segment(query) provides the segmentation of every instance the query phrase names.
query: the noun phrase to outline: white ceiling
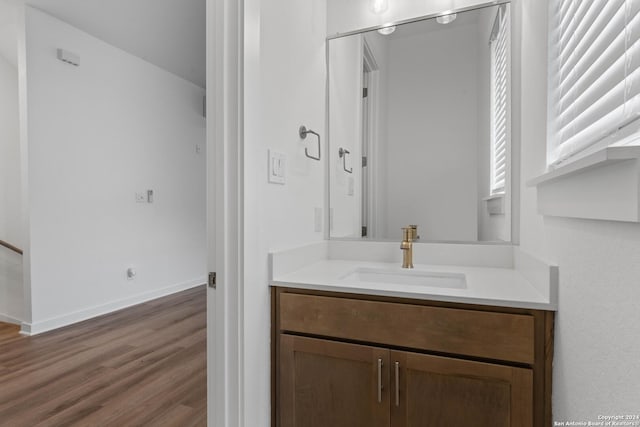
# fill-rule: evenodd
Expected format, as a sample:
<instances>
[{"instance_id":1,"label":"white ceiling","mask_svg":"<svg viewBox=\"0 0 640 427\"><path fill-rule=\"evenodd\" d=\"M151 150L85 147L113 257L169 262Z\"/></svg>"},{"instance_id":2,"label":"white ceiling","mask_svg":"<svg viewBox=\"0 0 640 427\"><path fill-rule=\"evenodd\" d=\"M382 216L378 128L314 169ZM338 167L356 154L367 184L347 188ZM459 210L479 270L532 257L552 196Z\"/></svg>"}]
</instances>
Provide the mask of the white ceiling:
<instances>
[{"instance_id":1,"label":"white ceiling","mask_svg":"<svg viewBox=\"0 0 640 427\"><path fill-rule=\"evenodd\" d=\"M206 63L206 37L205 0L26 0L26 3L50 14L106 42L158 66L201 87L205 87ZM11 4L12 0L0 0L0 16L4 16L3 3ZM0 18L0 38L2 38L2 23Z\"/></svg>"}]
</instances>

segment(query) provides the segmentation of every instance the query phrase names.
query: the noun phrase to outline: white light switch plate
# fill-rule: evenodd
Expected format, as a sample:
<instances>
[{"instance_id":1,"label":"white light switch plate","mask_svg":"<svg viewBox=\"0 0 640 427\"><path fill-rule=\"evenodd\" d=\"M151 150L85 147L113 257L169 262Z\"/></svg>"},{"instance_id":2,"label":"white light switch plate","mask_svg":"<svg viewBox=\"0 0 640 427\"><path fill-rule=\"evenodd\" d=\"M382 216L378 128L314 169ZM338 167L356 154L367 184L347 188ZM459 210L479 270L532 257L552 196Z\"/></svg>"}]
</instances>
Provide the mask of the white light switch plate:
<instances>
[{"instance_id":1,"label":"white light switch plate","mask_svg":"<svg viewBox=\"0 0 640 427\"><path fill-rule=\"evenodd\" d=\"M286 180L286 155L282 153L276 152L268 149L268 182L278 184L285 184Z\"/></svg>"}]
</instances>

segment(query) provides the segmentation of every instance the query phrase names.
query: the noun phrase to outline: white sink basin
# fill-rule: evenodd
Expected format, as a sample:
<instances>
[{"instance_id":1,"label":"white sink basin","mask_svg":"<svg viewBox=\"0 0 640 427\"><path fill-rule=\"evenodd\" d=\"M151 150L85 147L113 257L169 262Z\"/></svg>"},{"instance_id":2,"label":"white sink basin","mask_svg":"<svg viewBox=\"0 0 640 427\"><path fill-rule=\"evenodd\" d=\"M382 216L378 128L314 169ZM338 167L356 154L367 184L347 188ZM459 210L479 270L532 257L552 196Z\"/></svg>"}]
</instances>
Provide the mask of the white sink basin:
<instances>
[{"instance_id":1,"label":"white sink basin","mask_svg":"<svg viewBox=\"0 0 640 427\"><path fill-rule=\"evenodd\" d=\"M352 283L357 282L394 284L399 285L411 285L429 287L462 289L466 288L466 282L465 275L460 273L450 273L423 271L406 269L400 270L360 267L340 278L348 283Z\"/></svg>"}]
</instances>

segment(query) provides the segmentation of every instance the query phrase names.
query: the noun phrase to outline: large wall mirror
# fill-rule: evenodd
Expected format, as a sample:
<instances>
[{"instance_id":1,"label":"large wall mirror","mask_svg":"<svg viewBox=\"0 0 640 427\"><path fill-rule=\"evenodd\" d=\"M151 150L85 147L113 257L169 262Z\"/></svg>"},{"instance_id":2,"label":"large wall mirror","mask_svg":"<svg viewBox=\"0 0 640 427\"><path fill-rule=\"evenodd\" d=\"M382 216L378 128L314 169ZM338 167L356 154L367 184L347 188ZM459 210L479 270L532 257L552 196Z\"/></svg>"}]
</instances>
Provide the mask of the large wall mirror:
<instances>
[{"instance_id":1,"label":"large wall mirror","mask_svg":"<svg viewBox=\"0 0 640 427\"><path fill-rule=\"evenodd\" d=\"M420 241L494 242L511 240L511 102L510 97L511 65L510 4L505 3L328 39L328 61L330 237L382 240L399 240L402 226L417 225Z\"/></svg>"}]
</instances>

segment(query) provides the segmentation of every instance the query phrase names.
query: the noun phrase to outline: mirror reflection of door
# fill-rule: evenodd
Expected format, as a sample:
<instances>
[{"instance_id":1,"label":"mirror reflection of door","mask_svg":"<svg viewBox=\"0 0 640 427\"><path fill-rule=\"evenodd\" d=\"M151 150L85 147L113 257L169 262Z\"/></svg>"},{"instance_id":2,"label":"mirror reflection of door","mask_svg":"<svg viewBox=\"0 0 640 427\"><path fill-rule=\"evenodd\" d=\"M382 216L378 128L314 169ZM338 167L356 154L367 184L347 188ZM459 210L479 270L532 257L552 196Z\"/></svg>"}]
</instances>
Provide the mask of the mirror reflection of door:
<instances>
[{"instance_id":1,"label":"mirror reflection of door","mask_svg":"<svg viewBox=\"0 0 640 427\"><path fill-rule=\"evenodd\" d=\"M362 203L361 214L362 227L361 237L367 237L368 219L368 211L367 207L368 195L368 180L367 167L369 139L368 130L368 125L370 118L368 104L369 76L370 70L367 63L367 57L365 53L363 62L362 91L362 146L361 150L362 156L362 194L361 203Z\"/></svg>"},{"instance_id":2,"label":"mirror reflection of door","mask_svg":"<svg viewBox=\"0 0 640 427\"><path fill-rule=\"evenodd\" d=\"M374 203L376 189L371 163L378 159L373 158L376 151L374 145L376 141L375 137L377 126L377 92L378 88L376 84L379 70L375 57L366 40L363 39L362 111L362 136L361 147L362 159L361 190L362 194L361 201L361 237L375 236L374 223L375 212Z\"/></svg>"}]
</instances>

